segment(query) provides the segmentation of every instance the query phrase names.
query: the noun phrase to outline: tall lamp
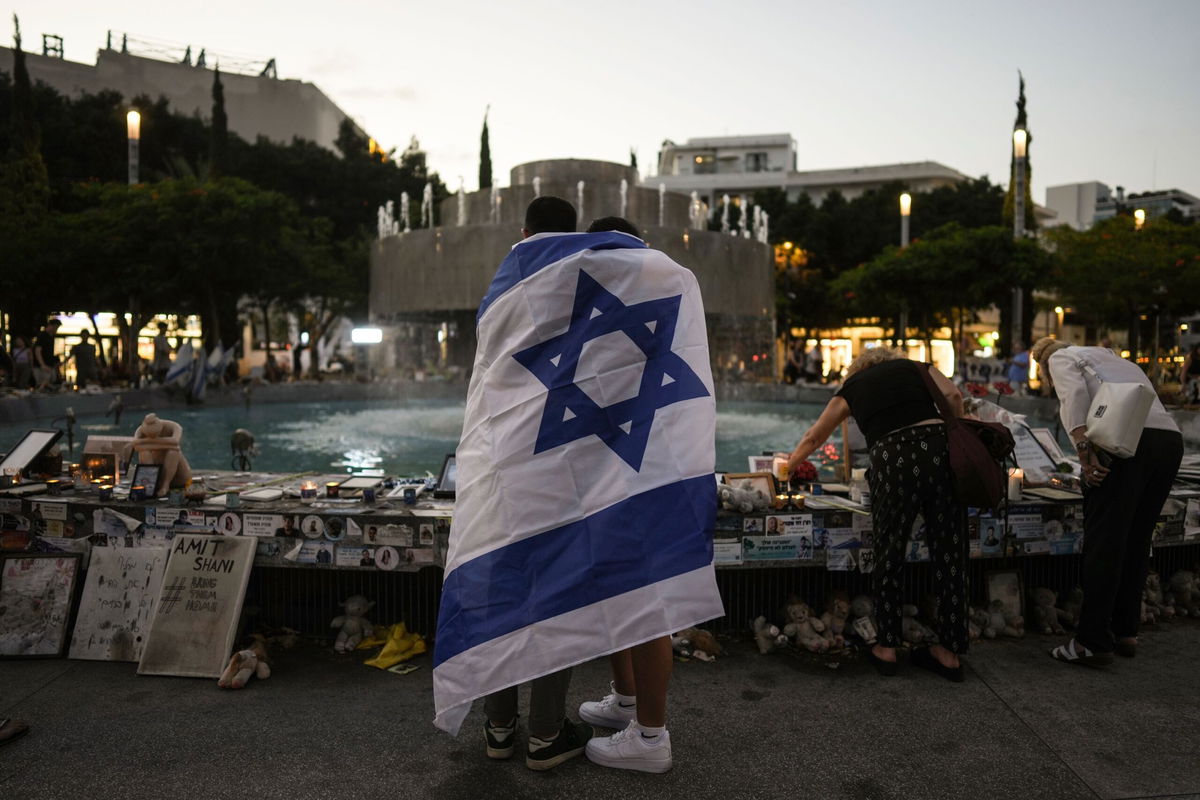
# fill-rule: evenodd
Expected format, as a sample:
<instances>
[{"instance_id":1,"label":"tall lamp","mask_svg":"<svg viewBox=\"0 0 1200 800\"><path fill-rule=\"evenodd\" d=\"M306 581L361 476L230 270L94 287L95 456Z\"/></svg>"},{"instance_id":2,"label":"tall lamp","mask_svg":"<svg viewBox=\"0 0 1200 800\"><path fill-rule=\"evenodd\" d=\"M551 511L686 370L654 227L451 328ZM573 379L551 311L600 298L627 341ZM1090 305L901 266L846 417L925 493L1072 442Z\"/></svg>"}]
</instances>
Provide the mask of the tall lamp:
<instances>
[{"instance_id":1,"label":"tall lamp","mask_svg":"<svg viewBox=\"0 0 1200 800\"><path fill-rule=\"evenodd\" d=\"M139 182L139 154L140 124L141 116L137 110L130 110L127 115L128 163L128 183L133 186Z\"/></svg>"},{"instance_id":2,"label":"tall lamp","mask_svg":"<svg viewBox=\"0 0 1200 800\"><path fill-rule=\"evenodd\" d=\"M1014 173L1013 194L1014 204L1013 231L1014 239L1020 240L1025 237L1025 196L1026 162L1028 135L1024 129L1018 129L1013 132ZM1013 324L1012 341L1014 346L1021 338L1023 327L1023 289L1018 285L1013 289Z\"/></svg>"}]
</instances>

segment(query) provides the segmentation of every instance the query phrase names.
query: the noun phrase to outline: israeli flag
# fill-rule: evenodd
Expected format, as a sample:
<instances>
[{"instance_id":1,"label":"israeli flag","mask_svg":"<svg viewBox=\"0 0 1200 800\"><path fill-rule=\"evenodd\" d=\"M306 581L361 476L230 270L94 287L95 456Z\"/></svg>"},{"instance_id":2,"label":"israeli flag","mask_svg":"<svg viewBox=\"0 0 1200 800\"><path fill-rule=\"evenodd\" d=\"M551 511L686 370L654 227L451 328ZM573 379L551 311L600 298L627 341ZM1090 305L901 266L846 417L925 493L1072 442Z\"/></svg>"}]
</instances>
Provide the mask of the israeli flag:
<instances>
[{"instance_id":1,"label":"israeli flag","mask_svg":"<svg viewBox=\"0 0 1200 800\"><path fill-rule=\"evenodd\" d=\"M179 348L171 365L164 379L164 386L179 382L187 385L191 381L193 366L193 345L189 339Z\"/></svg>"},{"instance_id":2,"label":"israeli flag","mask_svg":"<svg viewBox=\"0 0 1200 800\"><path fill-rule=\"evenodd\" d=\"M434 653L435 726L456 735L475 698L724 615L713 568L712 532L715 516L715 406L702 301L694 274L631 235L609 232L593 234L538 234L517 244L501 265L479 310L477 351L457 457L458 483Z\"/></svg>"}]
</instances>

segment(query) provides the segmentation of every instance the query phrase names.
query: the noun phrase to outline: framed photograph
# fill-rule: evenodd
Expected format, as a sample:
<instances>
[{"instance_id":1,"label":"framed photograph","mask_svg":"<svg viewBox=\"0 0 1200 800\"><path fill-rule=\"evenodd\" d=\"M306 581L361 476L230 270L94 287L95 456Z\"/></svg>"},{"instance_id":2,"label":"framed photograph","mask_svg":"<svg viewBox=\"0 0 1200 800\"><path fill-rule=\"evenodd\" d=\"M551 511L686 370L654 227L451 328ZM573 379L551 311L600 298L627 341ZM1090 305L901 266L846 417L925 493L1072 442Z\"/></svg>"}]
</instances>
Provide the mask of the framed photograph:
<instances>
[{"instance_id":1,"label":"framed photograph","mask_svg":"<svg viewBox=\"0 0 1200 800\"><path fill-rule=\"evenodd\" d=\"M0 462L0 474L7 474L11 472L24 473L32 463L50 448L62 436L62 432L56 429L32 429L15 445L9 451Z\"/></svg>"},{"instance_id":2,"label":"framed photograph","mask_svg":"<svg viewBox=\"0 0 1200 800\"><path fill-rule=\"evenodd\" d=\"M134 470L132 480L129 486L144 486L148 497L153 497L157 495L161 473L162 466L157 464L145 464L139 463Z\"/></svg>"},{"instance_id":3,"label":"framed photograph","mask_svg":"<svg viewBox=\"0 0 1200 800\"><path fill-rule=\"evenodd\" d=\"M998 600L1004 605L1006 613L1014 615L1023 615L1022 600L1023 596L1020 573L1016 570L997 570L986 572L985 577L985 585L988 604Z\"/></svg>"},{"instance_id":4,"label":"framed photograph","mask_svg":"<svg viewBox=\"0 0 1200 800\"><path fill-rule=\"evenodd\" d=\"M4 609L4 623L0 633L0 658L54 658L64 656L69 642L68 636L80 566L81 554L44 553L0 556L0 608Z\"/></svg>"},{"instance_id":5,"label":"framed photograph","mask_svg":"<svg viewBox=\"0 0 1200 800\"><path fill-rule=\"evenodd\" d=\"M748 456L748 466L749 472L754 473L766 472L771 473L773 472L774 455Z\"/></svg>"},{"instance_id":6,"label":"framed photograph","mask_svg":"<svg viewBox=\"0 0 1200 800\"><path fill-rule=\"evenodd\" d=\"M761 491L767 498L769 504L773 505L777 493L774 478L770 471L764 472L740 473L725 473L723 477L726 485Z\"/></svg>"}]
</instances>

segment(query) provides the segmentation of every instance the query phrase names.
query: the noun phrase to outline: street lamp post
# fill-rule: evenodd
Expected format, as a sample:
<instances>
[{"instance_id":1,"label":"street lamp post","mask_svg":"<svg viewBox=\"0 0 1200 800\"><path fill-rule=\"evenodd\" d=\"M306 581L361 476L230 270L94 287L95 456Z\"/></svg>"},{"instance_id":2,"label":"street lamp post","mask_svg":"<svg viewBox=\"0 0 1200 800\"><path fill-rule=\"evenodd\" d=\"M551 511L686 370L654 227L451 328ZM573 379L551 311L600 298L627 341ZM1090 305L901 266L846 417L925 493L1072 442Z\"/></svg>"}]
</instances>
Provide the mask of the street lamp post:
<instances>
[{"instance_id":1,"label":"street lamp post","mask_svg":"<svg viewBox=\"0 0 1200 800\"><path fill-rule=\"evenodd\" d=\"M1146 218L1146 211L1143 209L1136 209L1133 213L1136 231L1140 231L1144 226Z\"/></svg>"},{"instance_id":2,"label":"street lamp post","mask_svg":"<svg viewBox=\"0 0 1200 800\"><path fill-rule=\"evenodd\" d=\"M136 110L130 110L127 115L128 163L128 183L133 186L139 182L139 151L140 129L140 113Z\"/></svg>"},{"instance_id":3,"label":"street lamp post","mask_svg":"<svg viewBox=\"0 0 1200 800\"><path fill-rule=\"evenodd\" d=\"M1025 182L1026 172L1027 132L1021 128L1013 132L1014 173L1013 180L1013 231L1014 239L1019 240L1025 238ZM1023 289L1018 285L1013 289L1013 323L1012 340L1015 352L1015 345L1022 338L1023 322Z\"/></svg>"},{"instance_id":4,"label":"street lamp post","mask_svg":"<svg viewBox=\"0 0 1200 800\"><path fill-rule=\"evenodd\" d=\"M909 223L911 210L911 195L906 192L900 195L899 200L901 221L900 240L900 245L902 249L909 245L910 235ZM899 338L902 346L906 349L908 317L906 303L902 303L899 320Z\"/></svg>"}]
</instances>

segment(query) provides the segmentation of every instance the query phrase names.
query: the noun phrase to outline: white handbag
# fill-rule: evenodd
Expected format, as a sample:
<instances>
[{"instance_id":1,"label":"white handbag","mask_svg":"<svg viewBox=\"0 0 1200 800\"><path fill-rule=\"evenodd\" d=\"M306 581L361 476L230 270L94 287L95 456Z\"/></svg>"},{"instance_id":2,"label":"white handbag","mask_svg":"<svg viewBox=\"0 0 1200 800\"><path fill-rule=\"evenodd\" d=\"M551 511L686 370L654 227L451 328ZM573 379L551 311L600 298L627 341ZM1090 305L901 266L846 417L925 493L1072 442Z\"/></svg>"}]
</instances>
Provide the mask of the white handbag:
<instances>
[{"instance_id":1,"label":"white handbag","mask_svg":"<svg viewBox=\"0 0 1200 800\"><path fill-rule=\"evenodd\" d=\"M1100 386L1090 405L1086 425L1088 442L1117 457L1128 458L1135 454L1153 401L1156 396L1154 391L1142 383L1104 382L1090 365L1080 362L1082 369L1100 381Z\"/></svg>"}]
</instances>

